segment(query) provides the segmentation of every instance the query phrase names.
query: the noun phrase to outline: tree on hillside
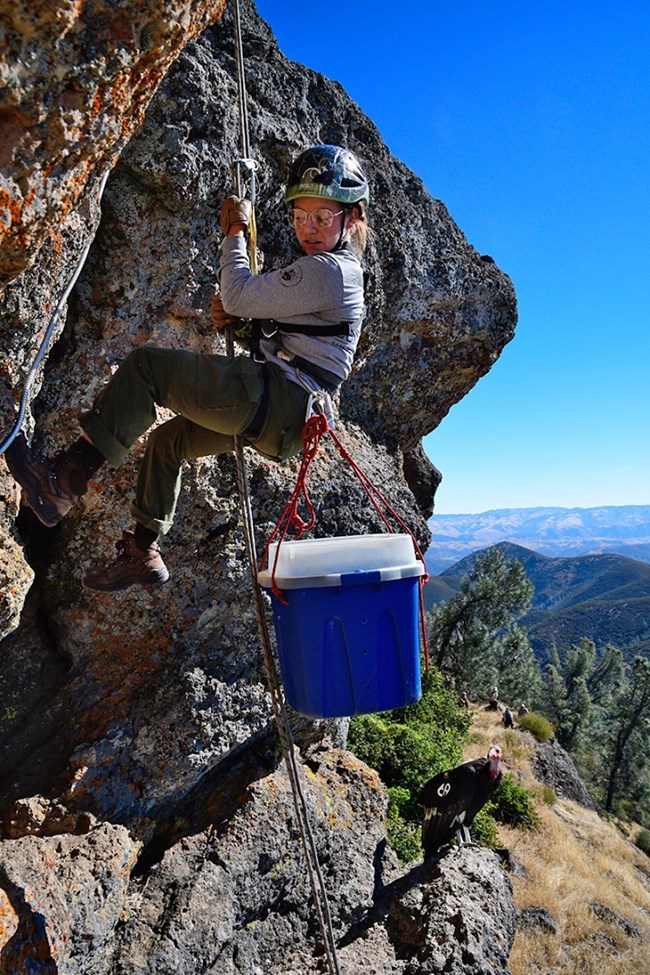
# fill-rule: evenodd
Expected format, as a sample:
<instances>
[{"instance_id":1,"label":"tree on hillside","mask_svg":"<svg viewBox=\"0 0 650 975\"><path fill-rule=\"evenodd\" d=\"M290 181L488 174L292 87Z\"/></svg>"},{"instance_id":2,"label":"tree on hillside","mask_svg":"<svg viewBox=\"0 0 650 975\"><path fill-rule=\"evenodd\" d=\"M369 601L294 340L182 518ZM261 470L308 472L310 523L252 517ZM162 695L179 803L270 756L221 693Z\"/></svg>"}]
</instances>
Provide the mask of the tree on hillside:
<instances>
[{"instance_id":1,"label":"tree on hillside","mask_svg":"<svg viewBox=\"0 0 650 975\"><path fill-rule=\"evenodd\" d=\"M571 752L579 749L587 738L593 739L598 734L599 726L609 712L610 705L623 680L623 666L622 655L618 649L608 645L599 657L594 641L584 637L578 644L571 646L562 665L556 646L551 646L550 659L544 674L543 710L552 720L560 744Z\"/></svg>"},{"instance_id":2,"label":"tree on hillside","mask_svg":"<svg viewBox=\"0 0 650 975\"><path fill-rule=\"evenodd\" d=\"M551 647L551 660L544 673L543 710L553 722L559 742L570 752L584 778L597 792L607 811L617 808L634 817L640 817L650 794L650 660L638 656L631 666L625 664L620 649L609 645L599 654L593 641L584 637L579 644L571 646L563 664L555 647Z\"/></svg>"},{"instance_id":3,"label":"tree on hillside","mask_svg":"<svg viewBox=\"0 0 650 975\"><path fill-rule=\"evenodd\" d=\"M494 662L494 674L496 685L499 689L501 699L514 705L525 701L533 708L539 697L541 682L540 668L528 638L527 630L513 622L492 644L492 651Z\"/></svg>"},{"instance_id":4,"label":"tree on hillside","mask_svg":"<svg viewBox=\"0 0 650 975\"><path fill-rule=\"evenodd\" d=\"M499 548L491 548L478 557L470 574L462 580L460 590L450 600L435 607L429 617L428 635L433 661L442 672L456 678L457 685L474 695L485 692L486 688L495 684L500 688L501 697L510 700L533 700L539 681L539 669L525 631L515 623L530 607L533 590L522 563L517 560L506 561L504 553Z\"/></svg>"},{"instance_id":5,"label":"tree on hillside","mask_svg":"<svg viewBox=\"0 0 650 975\"><path fill-rule=\"evenodd\" d=\"M605 749L607 773L605 807L607 811L612 811L621 784L626 786L626 793L630 795L630 789L638 786L643 777L641 773L647 770L647 752L650 745L650 661L641 657L637 657L619 689L612 707Z\"/></svg>"},{"instance_id":6,"label":"tree on hillside","mask_svg":"<svg viewBox=\"0 0 650 975\"><path fill-rule=\"evenodd\" d=\"M560 744L564 745L566 740L565 729L571 720L572 708L570 703L560 659L556 645L552 644L550 651L550 661L545 669L543 677L542 710L551 720L555 728L556 735Z\"/></svg>"},{"instance_id":7,"label":"tree on hillside","mask_svg":"<svg viewBox=\"0 0 650 975\"><path fill-rule=\"evenodd\" d=\"M588 687L594 704L601 706L609 701L622 685L625 679L625 672L622 652L618 648L608 644L605 648L597 664L592 670L588 683Z\"/></svg>"}]
</instances>

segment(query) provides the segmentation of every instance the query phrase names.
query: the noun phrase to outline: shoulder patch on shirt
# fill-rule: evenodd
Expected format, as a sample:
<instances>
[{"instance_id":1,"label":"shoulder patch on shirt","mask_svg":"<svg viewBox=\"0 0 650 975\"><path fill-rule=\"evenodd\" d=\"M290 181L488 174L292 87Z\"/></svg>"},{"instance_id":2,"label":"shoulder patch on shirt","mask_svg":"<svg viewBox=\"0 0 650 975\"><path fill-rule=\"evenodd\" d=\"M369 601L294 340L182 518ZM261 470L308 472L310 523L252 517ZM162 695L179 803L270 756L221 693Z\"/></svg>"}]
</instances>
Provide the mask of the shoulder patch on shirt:
<instances>
[{"instance_id":1,"label":"shoulder patch on shirt","mask_svg":"<svg viewBox=\"0 0 650 975\"><path fill-rule=\"evenodd\" d=\"M284 270L281 275L280 279L283 286L288 287L292 287L298 285L301 281L303 277L303 270L298 266L294 266Z\"/></svg>"}]
</instances>

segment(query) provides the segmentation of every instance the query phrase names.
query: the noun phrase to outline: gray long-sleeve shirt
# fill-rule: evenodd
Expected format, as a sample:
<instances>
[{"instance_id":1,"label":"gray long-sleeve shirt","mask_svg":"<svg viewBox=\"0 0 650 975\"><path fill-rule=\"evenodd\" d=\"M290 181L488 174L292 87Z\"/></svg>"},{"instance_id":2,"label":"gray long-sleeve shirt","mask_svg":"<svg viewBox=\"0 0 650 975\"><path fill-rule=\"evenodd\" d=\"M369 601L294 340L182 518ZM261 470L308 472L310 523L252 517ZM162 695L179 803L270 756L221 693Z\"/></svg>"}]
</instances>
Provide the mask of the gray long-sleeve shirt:
<instances>
[{"instance_id":1,"label":"gray long-sleeve shirt","mask_svg":"<svg viewBox=\"0 0 650 975\"><path fill-rule=\"evenodd\" d=\"M261 341L260 349L266 360L277 363L292 381L300 382L293 367L278 352L303 358L343 379L349 375L364 316L363 273L357 257L351 247L344 247L336 251L304 256L284 268L253 276L250 269L244 236L231 236L224 239L221 249L219 279L224 311L236 317L273 319L279 324L278 333L271 339ZM349 335L324 336L282 332L281 324L323 326L341 322L349 323Z\"/></svg>"}]
</instances>

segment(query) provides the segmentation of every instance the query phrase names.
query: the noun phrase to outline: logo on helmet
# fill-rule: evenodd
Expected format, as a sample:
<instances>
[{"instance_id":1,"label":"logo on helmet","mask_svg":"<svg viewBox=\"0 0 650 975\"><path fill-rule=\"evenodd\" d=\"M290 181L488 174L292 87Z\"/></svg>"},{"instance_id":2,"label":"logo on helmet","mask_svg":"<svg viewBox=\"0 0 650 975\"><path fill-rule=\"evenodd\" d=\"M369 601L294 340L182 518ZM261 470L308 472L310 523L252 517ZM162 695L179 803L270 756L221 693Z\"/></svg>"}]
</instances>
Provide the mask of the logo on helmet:
<instances>
[{"instance_id":1,"label":"logo on helmet","mask_svg":"<svg viewBox=\"0 0 650 975\"><path fill-rule=\"evenodd\" d=\"M330 160L324 156L319 159L316 159L315 164L307 168L303 171L301 181L306 183L313 182L326 182L330 167Z\"/></svg>"}]
</instances>

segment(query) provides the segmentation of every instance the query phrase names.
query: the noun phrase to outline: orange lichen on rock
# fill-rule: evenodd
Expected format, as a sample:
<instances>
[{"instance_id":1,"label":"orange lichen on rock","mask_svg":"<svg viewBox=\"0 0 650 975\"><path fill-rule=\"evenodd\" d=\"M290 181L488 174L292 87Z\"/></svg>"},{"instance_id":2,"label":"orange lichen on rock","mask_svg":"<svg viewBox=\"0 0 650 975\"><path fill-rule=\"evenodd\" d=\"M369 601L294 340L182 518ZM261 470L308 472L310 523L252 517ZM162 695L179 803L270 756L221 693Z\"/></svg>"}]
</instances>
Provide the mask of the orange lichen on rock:
<instances>
[{"instance_id":1,"label":"orange lichen on rock","mask_svg":"<svg viewBox=\"0 0 650 975\"><path fill-rule=\"evenodd\" d=\"M163 77L186 43L221 16L226 2L163 0L124 7L117 11L108 2L85 5L79 0L52 5L44 0L35 0L28 8L22 5L11 13L10 38L14 61L7 57L4 89L0 94L0 164L8 171L20 153L20 172L9 177L19 182L26 197L28 188L36 188L29 205L0 197L0 287L28 268L50 233L81 200L88 175L104 165L105 156L118 154L143 119L148 104ZM39 54L28 66L20 60L27 44ZM46 166L57 177L46 183L41 175Z\"/></svg>"},{"instance_id":2,"label":"orange lichen on rock","mask_svg":"<svg viewBox=\"0 0 650 975\"><path fill-rule=\"evenodd\" d=\"M6 893L0 887L0 953L9 940L13 937L18 927L19 921L18 917Z\"/></svg>"}]
</instances>

